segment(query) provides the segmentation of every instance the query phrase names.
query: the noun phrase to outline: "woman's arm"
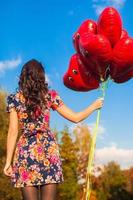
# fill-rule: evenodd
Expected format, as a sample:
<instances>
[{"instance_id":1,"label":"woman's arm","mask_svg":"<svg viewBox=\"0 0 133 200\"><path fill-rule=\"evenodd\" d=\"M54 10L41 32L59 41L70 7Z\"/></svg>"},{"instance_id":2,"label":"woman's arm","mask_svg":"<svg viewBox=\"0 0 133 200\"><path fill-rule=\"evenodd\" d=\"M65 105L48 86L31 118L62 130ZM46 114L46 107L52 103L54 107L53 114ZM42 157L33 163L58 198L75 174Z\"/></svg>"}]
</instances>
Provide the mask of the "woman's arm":
<instances>
[{"instance_id":1,"label":"woman's arm","mask_svg":"<svg viewBox=\"0 0 133 200\"><path fill-rule=\"evenodd\" d=\"M59 107L56 109L59 114L70 121L75 122L73 123L77 123L85 119L86 118L92 113L96 110L102 107L103 105L103 98L100 98L97 100L85 109L83 111L79 112L75 112L73 111L64 104L60 107Z\"/></svg>"},{"instance_id":2,"label":"woman's arm","mask_svg":"<svg viewBox=\"0 0 133 200\"><path fill-rule=\"evenodd\" d=\"M10 111L9 122L9 126L7 138L7 151L6 162L7 164L11 164L12 159L15 147L16 142L18 135L18 118L17 113L15 109L16 108L12 108L11 113Z\"/></svg>"}]
</instances>

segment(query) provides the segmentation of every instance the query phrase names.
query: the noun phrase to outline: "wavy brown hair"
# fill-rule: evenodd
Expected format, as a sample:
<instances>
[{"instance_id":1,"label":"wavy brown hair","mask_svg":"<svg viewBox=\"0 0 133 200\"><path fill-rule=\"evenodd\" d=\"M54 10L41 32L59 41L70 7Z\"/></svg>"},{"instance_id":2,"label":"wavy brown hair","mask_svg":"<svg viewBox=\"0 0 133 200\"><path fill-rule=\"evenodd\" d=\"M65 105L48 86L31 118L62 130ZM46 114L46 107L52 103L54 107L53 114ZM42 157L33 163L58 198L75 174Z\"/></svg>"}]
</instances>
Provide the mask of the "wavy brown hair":
<instances>
[{"instance_id":1,"label":"wavy brown hair","mask_svg":"<svg viewBox=\"0 0 133 200\"><path fill-rule=\"evenodd\" d=\"M38 61L34 59L31 60L30 59L27 63L26 62L22 68L19 80L19 88L22 92L24 97L25 97L26 102L27 112L30 118L35 119L37 116L38 110L41 110L46 104L45 95L47 94L48 90L48 85L46 82L45 75L45 71L43 65Z\"/></svg>"}]
</instances>

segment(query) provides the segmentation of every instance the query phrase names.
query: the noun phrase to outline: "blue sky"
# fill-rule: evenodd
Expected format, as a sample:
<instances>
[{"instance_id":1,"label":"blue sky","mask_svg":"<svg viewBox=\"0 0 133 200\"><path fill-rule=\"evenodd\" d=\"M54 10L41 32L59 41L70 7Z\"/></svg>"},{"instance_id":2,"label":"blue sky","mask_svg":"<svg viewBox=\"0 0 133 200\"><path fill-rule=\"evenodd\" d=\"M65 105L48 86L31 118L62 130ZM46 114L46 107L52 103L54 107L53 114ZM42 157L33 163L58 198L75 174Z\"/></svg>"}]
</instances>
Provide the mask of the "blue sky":
<instances>
[{"instance_id":1,"label":"blue sky","mask_svg":"<svg viewBox=\"0 0 133 200\"><path fill-rule=\"evenodd\" d=\"M0 50L0 85L6 90L10 92L14 92L17 85L18 78L22 65L28 60L32 58L40 60L45 66L46 72L51 84L51 88L56 89L59 93L66 105L75 111L79 111L85 108L97 98L101 93L97 90L84 93L72 91L64 86L62 79L63 75L67 69L70 57L75 53L72 43L72 35L83 21L89 18L95 20L97 20L99 12L103 9L103 6L114 6L120 11L123 21L123 26L127 29L130 36L133 36L132 21L133 15L132 11L133 5L133 1L129 0L128 1L116 0L82 0L84 1L76 0L71 1L69 0L51 0L47 1L39 0L25 0L21 1L13 0L12 1L7 0L1 1L0 12L1 25ZM101 134L98 138L97 143L97 148L102 149L107 146L109 151L113 147L120 150L129 150L128 154L132 153L133 147L133 104L132 106L133 98L133 79L123 84L110 83L108 89L103 109L102 109L100 130ZM73 128L74 124L64 119L55 112L51 112L51 128L56 127L60 130L66 125ZM84 121L84 123L90 124L92 127L95 122L96 116L96 111L91 117Z\"/></svg>"}]
</instances>

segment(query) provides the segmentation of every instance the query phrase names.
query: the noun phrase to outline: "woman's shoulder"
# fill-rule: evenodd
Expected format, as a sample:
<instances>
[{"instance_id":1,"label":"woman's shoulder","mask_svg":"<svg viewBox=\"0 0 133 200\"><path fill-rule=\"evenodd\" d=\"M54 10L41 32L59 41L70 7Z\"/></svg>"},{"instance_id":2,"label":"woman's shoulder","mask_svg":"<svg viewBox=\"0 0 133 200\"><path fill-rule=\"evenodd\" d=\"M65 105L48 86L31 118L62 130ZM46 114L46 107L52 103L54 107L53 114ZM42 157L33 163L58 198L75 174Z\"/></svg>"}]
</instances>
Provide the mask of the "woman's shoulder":
<instances>
[{"instance_id":1,"label":"woman's shoulder","mask_svg":"<svg viewBox=\"0 0 133 200\"><path fill-rule=\"evenodd\" d=\"M49 89L48 92L48 93L53 100L56 96L60 96L59 95L57 90L52 88L53 89Z\"/></svg>"},{"instance_id":2,"label":"woman's shoulder","mask_svg":"<svg viewBox=\"0 0 133 200\"><path fill-rule=\"evenodd\" d=\"M12 100L16 97L17 93L17 91L12 91L14 92L9 92L7 95L7 99L12 99Z\"/></svg>"},{"instance_id":3,"label":"woman's shoulder","mask_svg":"<svg viewBox=\"0 0 133 200\"><path fill-rule=\"evenodd\" d=\"M17 90L13 92L8 94L7 99L7 100L11 100L16 102L20 102L24 103L25 101L25 99L21 90L19 89L15 89Z\"/></svg>"},{"instance_id":4,"label":"woman's shoulder","mask_svg":"<svg viewBox=\"0 0 133 200\"><path fill-rule=\"evenodd\" d=\"M57 91L58 90L52 89L49 90L51 105L52 103L51 107L54 111L55 110L59 107L64 104L62 99Z\"/></svg>"},{"instance_id":5,"label":"woman's shoulder","mask_svg":"<svg viewBox=\"0 0 133 200\"><path fill-rule=\"evenodd\" d=\"M7 112L11 112L9 111L14 107L18 110L19 110L20 104L20 99L21 101L20 94L20 93L17 89L17 91L10 93L8 93L7 98L7 109L6 107Z\"/></svg>"}]
</instances>

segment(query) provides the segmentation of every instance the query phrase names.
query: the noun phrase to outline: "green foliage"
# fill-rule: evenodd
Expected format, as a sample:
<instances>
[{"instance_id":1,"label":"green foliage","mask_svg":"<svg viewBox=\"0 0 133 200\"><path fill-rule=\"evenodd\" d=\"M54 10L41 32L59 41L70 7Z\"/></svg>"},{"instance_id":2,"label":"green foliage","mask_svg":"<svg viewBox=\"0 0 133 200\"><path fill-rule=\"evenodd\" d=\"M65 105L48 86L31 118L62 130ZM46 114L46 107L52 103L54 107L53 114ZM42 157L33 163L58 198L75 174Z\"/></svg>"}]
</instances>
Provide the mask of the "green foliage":
<instances>
[{"instance_id":1,"label":"green foliage","mask_svg":"<svg viewBox=\"0 0 133 200\"><path fill-rule=\"evenodd\" d=\"M78 176L78 182L80 186L79 188L80 196L79 198L82 199L85 195L83 191L85 191L86 183L86 177L87 169L89 154L90 147L91 141L91 135L87 125L85 124L81 124L80 122L74 129L75 141L74 143L77 148L76 155L76 156L78 160L77 174Z\"/></svg>"},{"instance_id":2,"label":"green foliage","mask_svg":"<svg viewBox=\"0 0 133 200\"><path fill-rule=\"evenodd\" d=\"M5 176L3 172L3 169L5 164L6 146L6 141L8 128L9 118L7 113L6 112L6 101L7 93L1 90L0 93L0 156L1 160L0 165L0 200L20 200L21 196L20 192L19 190L12 187L11 185L10 178Z\"/></svg>"},{"instance_id":3,"label":"green foliage","mask_svg":"<svg viewBox=\"0 0 133 200\"><path fill-rule=\"evenodd\" d=\"M65 127L63 131L60 133L62 133L61 144L59 145L60 147L60 152L62 160L63 168L64 179L64 183L59 185L58 189L58 200L67 200L65 199L73 200L77 200L78 198L78 192L77 175L76 170L77 166L76 149L74 144L71 138L67 127Z\"/></svg>"},{"instance_id":4,"label":"green foliage","mask_svg":"<svg viewBox=\"0 0 133 200\"><path fill-rule=\"evenodd\" d=\"M126 190L128 193L129 195L130 193L131 198L129 199L133 199L133 167L129 168L131 169L125 170L123 172L127 180L126 185Z\"/></svg>"},{"instance_id":5,"label":"green foliage","mask_svg":"<svg viewBox=\"0 0 133 200\"><path fill-rule=\"evenodd\" d=\"M6 112L5 113L6 105L5 100L7 95L6 94L4 91L0 91L0 145L1 143L0 148L0 157L3 157L5 154L5 146L6 138L8 123L9 119L8 121L8 116Z\"/></svg>"},{"instance_id":6,"label":"green foliage","mask_svg":"<svg viewBox=\"0 0 133 200\"><path fill-rule=\"evenodd\" d=\"M114 162L109 162L107 166L105 166L99 178L99 182L96 188L95 189L97 190L97 194L98 200L131 200L131 194L129 194L126 190L126 185L127 181L126 177L118 164Z\"/></svg>"}]
</instances>

